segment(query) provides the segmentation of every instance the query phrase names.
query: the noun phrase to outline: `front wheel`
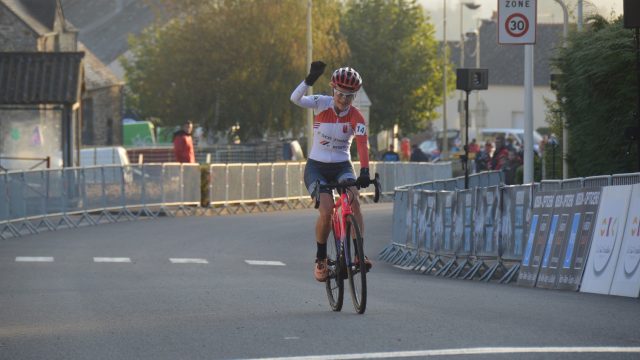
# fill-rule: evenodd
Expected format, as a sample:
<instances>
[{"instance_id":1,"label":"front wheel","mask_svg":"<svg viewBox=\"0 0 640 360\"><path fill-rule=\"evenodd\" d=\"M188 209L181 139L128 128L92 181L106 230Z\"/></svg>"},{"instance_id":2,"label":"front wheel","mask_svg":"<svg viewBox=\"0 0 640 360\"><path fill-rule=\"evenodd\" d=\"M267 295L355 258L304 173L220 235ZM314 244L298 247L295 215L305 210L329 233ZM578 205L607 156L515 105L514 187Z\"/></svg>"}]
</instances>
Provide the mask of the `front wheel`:
<instances>
[{"instance_id":1,"label":"front wheel","mask_svg":"<svg viewBox=\"0 0 640 360\"><path fill-rule=\"evenodd\" d=\"M363 241L359 227L354 215L348 215L347 222L345 249L345 255L352 300L355 309L358 314L363 314L366 308L367 294L366 274L367 272L363 247Z\"/></svg>"},{"instance_id":2,"label":"front wheel","mask_svg":"<svg viewBox=\"0 0 640 360\"><path fill-rule=\"evenodd\" d=\"M329 275L326 281L326 290L330 306L333 311L341 311L343 303L344 293L344 280L342 273L345 268L345 262L338 245L340 240L336 238L335 230L332 229L333 239L329 239L327 245L327 259Z\"/></svg>"}]
</instances>

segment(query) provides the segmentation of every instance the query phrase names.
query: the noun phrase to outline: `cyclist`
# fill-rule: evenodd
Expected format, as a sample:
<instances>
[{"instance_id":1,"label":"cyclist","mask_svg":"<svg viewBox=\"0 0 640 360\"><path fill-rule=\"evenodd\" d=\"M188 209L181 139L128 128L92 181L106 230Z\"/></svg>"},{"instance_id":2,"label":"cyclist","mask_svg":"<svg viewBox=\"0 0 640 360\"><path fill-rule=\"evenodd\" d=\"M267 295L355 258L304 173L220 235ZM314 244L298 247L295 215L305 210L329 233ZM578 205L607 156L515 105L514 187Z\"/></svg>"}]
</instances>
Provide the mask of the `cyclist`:
<instances>
[{"instance_id":1,"label":"cyclist","mask_svg":"<svg viewBox=\"0 0 640 360\"><path fill-rule=\"evenodd\" d=\"M313 124L314 131L312 147L305 167L304 178L305 184L312 197L320 196L319 214L316 224L315 232L317 248L314 276L317 281L325 282L328 276L327 261L327 239L331 230L331 217L334 203L331 191L316 189L316 179L321 183L354 181L368 187L369 173L368 140L364 118L358 109L351 104L362 85L362 79L357 71L349 67L343 67L334 71L331 78L332 96L320 95L304 96L308 88L313 85L322 74L326 66L322 61L316 61L311 64L309 73L303 82L298 85L291 95L291 101L301 107L314 109L315 118ZM350 156L350 145L355 136L361 167L360 176L356 179ZM352 186L353 196L352 210L360 228L364 234L363 220L358 200L358 190ZM365 258L367 270L371 267L371 262Z\"/></svg>"}]
</instances>

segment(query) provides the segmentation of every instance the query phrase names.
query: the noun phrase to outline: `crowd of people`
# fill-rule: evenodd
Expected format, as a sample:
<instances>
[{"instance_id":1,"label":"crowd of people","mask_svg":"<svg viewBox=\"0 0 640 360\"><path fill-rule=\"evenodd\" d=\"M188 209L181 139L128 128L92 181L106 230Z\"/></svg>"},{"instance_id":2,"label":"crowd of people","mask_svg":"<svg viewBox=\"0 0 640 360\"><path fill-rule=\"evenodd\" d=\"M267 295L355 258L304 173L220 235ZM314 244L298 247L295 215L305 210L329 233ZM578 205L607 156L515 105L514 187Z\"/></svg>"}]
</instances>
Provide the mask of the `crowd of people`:
<instances>
[{"instance_id":1,"label":"crowd of people","mask_svg":"<svg viewBox=\"0 0 640 360\"><path fill-rule=\"evenodd\" d=\"M474 138L468 145L469 156L474 162L475 168L475 172L494 170L503 171L506 184L516 184L516 170L523 165L523 149L515 147L513 140L502 135L497 135L494 142L487 140L482 147ZM396 152L393 145L390 145L388 150L380 156L380 160L385 161L401 161L424 162L431 161L430 155L423 152L418 145L413 144L410 152L404 151L405 154Z\"/></svg>"},{"instance_id":2,"label":"crowd of people","mask_svg":"<svg viewBox=\"0 0 640 360\"><path fill-rule=\"evenodd\" d=\"M498 135L495 140L495 150L493 144L489 141L486 142L482 150L474 138L472 142L469 146L469 154L475 154L475 162L476 172L492 170L498 170L504 173L505 184L514 184L516 181L516 174L517 170L523 163L523 156L522 149L518 149L514 146L513 142L501 135Z\"/></svg>"}]
</instances>

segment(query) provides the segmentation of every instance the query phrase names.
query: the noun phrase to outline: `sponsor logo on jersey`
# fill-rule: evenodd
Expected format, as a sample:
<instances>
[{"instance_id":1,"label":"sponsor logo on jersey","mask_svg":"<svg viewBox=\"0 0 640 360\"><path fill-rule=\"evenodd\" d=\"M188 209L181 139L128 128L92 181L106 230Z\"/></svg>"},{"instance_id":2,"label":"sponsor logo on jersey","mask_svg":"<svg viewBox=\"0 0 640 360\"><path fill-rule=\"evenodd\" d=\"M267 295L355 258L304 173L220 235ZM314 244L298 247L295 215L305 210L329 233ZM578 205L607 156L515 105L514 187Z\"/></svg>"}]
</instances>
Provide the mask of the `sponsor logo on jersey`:
<instances>
[{"instance_id":1,"label":"sponsor logo on jersey","mask_svg":"<svg viewBox=\"0 0 640 360\"><path fill-rule=\"evenodd\" d=\"M325 140L321 140L323 141L320 141L320 144L324 146L328 145L330 142Z\"/></svg>"},{"instance_id":2,"label":"sponsor logo on jersey","mask_svg":"<svg viewBox=\"0 0 640 360\"><path fill-rule=\"evenodd\" d=\"M348 131L348 125L346 124L344 124L342 129L343 133L347 133Z\"/></svg>"}]
</instances>

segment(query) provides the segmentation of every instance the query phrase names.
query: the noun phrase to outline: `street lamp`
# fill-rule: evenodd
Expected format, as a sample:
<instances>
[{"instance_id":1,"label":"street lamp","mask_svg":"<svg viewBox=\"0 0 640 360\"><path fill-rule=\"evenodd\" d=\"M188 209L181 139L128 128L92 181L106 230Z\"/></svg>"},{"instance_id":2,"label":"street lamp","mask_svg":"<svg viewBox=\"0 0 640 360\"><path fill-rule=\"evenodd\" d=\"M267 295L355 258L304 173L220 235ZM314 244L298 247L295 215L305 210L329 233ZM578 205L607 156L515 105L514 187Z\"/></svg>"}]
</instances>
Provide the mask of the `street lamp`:
<instances>
[{"instance_id":1,"label":"street lamp","mask_svg":"<svg viewBox=\"0 0 640 360\"><path fill-rule=\"evenodd\" d=\"M482 5L471 2L461 1L460 2L460 64L459 68L464 68L465 50L465 34L463 30L463 12L464 6L471 10L476 10ZM460 96L459 107L458 105L459 113L459 120L461 125L464 116L464 107L462 106L464 99L464 92L461 92ZM460 128L462 127L460 124Z\"/></svg>"}]
</instances>

